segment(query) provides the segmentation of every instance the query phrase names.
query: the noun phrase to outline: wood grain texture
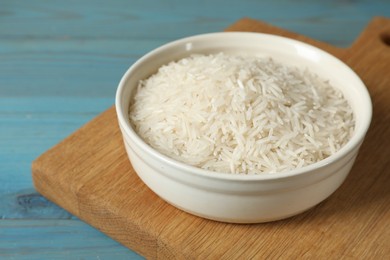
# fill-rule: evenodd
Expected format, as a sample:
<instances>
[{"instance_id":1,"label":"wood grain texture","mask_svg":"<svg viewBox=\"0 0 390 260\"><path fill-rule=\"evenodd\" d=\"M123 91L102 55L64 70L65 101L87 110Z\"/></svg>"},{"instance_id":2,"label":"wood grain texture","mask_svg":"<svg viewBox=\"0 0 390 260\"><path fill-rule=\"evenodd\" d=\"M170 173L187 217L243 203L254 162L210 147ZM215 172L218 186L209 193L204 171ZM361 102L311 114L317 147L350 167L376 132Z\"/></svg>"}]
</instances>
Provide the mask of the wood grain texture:
<instances>
[{"instance_id":1,"label":"wood grain texture","mask_svg":"<svg viewBox=\"0 0 390 260\"><path fill-rule=\"evenodd\" d=\"M311 210L289 219L270 223L253 225L241 225L221 223L196 217L181 211L169 205L160 199L143 184L131 167L124 150L113 107L108 110L38 158L33 165L33 178L37 190L51 200L130 248L150 259L181 258L243 259L258 258L326 258L385 259L390 257L390 210L388 206L390 202L390 173L388 169L390 158L390 144L387 138L390 134L389 116L390 88L390 77L388 73L390 65L390 46L382 39L390 35L390 20L385 18L376 18L369 25L353 45L347 49L341 49L250 19L241 19L227 30L267 32L299 39L320 47L338 56L351 66L361 76L368 88L372 97L374 106L374 116L372 125L351 173L343 185L328 199Z\"/></svg>"},{"instance_id":2,"label":"wood grain texture","mask_svg":"<svg viewBox=\"0 0 390 260\"><path fill-rule=\"evenodd\" d=\"M138 259L141 257L111 239L106 239L94 228L78 220L62 220L54 219L42 221L36 220L12 220L8 219L0 221L0 236L8 238L1 243L0 258L4 259L38 260L47 259L116 259L120 260L129 259ZM62 237L66 237L67 243L57 243ZM38 241L42 246L35 245Z\"/></svg>"},{"instance_id":3,"label":"wood grain texture","mask_svg":"<svg viewBox=\"0 0 390 260\"><path fill-rule=\"evenodd\" d=\"M124 71L138 58L153 48L172 40L199 33L220 31L242 17L252 17L339 47L348 47L374 15L390 17L390 0L323 1L301 0L264 0L260 1L246 0L217 0L209 1L167 0L162 1L142 0L117 0L113 1L91 0L76 1L42 0L1 0L0 5L0 255L0 259L53 259L54 255L59 259L104 259L111 254L117 258L142 258L119 246L110 248L112 241L102 233L87 226L62 208L52 204L34 190L31 175L31 162L38 156L113 104L116 87ZM76 239L72 234L76 228L89 233L86 239ZM41 229L48 223L48 219L63 219L62 225L52 225L47 229ZM14 253L9 257L2 254L7 249L8 241L12 241ZM91 244L99 245L99 251L91 250ZM28 248L41 254L29 255ZM78 221L77 226L71 227L71 223ZM5 227L7 232L1 233ZM25 221L32 225L26 226Z\"/></svg>"}]
</instances>

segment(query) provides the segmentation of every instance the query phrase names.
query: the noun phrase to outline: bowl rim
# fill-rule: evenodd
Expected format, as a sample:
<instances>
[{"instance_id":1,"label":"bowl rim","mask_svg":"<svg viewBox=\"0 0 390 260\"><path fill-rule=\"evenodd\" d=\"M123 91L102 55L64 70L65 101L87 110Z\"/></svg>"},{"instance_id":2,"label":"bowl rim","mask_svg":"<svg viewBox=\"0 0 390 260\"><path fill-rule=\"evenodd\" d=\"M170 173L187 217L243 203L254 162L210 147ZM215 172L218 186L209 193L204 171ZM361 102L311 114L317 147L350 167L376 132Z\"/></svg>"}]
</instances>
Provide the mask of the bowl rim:
<instances>
[{"instance_id":1,"label":"bowl rim","mask_svg":"<svg viewBox=\"0 0 390 260\"><path fill-rule=\"evenodd\" d=\"M178 169L188 174L210 179L218 179L236 181L248 181L275 180L294 177L309 174L314 170L321 169L334 162L338 161L349 154L353 150L360 147L368 130L372 119L372 102L367 88L361 79L351 68L338 58L331 54L317 47L301 41L281 36L266 33L252 32L215 32L195 35L183 38L166 43L148 52L130 66L120 80L116 93L115 100L115 106L117 114L117 118L122 131L122 135L129 137L138 147L158 160ZM221 36L226 37L257 37L268 38L289 44L302 46L323 56L327 59L331 59L346 70L348 74L354 77L357 83L359 83L358 92L364 97L367 114L366 120L361 121L361 125L357 130L355 125L354 133L350 140L339 150L334 154L324 159L306 166L287 171L258 174L245 174L239 173L235 174L223 172L218 172L204 169L181 162L161 153L153 148L142 139L131 126L130 122L122 109L122 95L126 86L126 81L136 68L140 66L151 57L169 49L174 48L195 40L210 40ZM125 136L123 136L124 141L127 142Z\"/></svg>"}]
</instances>

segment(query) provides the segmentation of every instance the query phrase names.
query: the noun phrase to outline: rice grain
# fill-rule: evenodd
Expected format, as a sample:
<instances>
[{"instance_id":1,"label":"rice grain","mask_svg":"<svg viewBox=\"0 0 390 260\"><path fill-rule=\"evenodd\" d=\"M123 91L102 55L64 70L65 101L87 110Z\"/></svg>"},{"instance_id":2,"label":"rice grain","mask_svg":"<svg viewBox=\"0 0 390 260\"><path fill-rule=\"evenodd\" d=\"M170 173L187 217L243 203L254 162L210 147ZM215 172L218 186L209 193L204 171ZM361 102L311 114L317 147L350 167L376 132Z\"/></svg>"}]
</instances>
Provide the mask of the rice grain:
<instances>
[{"instance_id":1,"label":"rice grain","mask_svg":"<svg viewBox=\"0 0 390 260\"><path fill-rule=\"evenodd\" d=\"M140 82L130 107L129 118L134 128L144 141L160 152L176 160L201 168L219 172L238 174L260 174L287 171L317 162L335 153L345 145L352 135L355 123L351 107L340 91L329 84L329 82L308 71L284 65L271 59L240 55L229 55L221 53L209 55L194 55L162 66L157 73Z\"/></svg>"}]
</instances>

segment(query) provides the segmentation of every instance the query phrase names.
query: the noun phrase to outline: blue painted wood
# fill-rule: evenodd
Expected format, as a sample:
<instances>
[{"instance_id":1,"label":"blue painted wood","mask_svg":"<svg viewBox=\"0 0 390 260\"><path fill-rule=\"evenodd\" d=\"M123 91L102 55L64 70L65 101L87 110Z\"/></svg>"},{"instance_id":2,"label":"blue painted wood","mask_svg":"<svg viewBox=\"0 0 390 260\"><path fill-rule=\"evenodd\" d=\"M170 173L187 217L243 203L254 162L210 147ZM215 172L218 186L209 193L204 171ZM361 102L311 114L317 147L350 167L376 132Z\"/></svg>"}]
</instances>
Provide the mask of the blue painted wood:
<instances>
[{"instance_id":1,"label":"blue painted wood","mask_svg":"<svg viewBox=\"0 0 390 260\"><path fill-rule=\"evenodd\" d=\"M350 44L373 16L390 16L390 0L360 1L335 0L327 1L293 0L264 1L244 0L184 1L175 0L153 1L148 0L116 1L75 1L44 0L30 1L1 0L0 5L0 258L25 259L101 259L112 257L119 259L136 259L138 256L45 199L34 191L31 179L30 165L33 159L113 104L116 87L124 71L138 58L155 47L172 40L195 34L220 31L235 21L245 16L262 20L283 28L335 45L344 47Z\"/></svg>"},{"instance_id":2,"label":"blue painted wood","mask_svg":"<svg viewBox=\"0 0 390 260\"><path fill-rule=\"evenodd\" d=\"M28 97L27 95L22 97L12 97L4 98L0 97L0 164L0 202L3 194L14 193L23 189L27 189L32 187L30 167L32 161L43 152L61 140L98 114L112 105L114 101L114 90L112 96L107 98L97 97L92 98L70 97ZM4 207L0 207L0 217L4 215L1 211L4 211Z\"/></svg>"},{"instance_id":3,"label":"blue painted wood","mask_svg":"<svg viewBox=\"0 0 390 260\"><path fill-rule=\"evenodd\" d=\"M24 259L28 260L57 259L133 259L142 259L142 257L124 247L115 241L109 238L99 231L78 220L2 220L0 223L0 236L8 239L1 239L0 248L0 259Z\"/></svg>"},{"instance_id":4,"label":"blue painted wood","mask_svg":"<svg viewBox=\"0 0 390 260\"><path fill-rule=\"evenodd\" d=\"M40 194L36 192L33 188L24 190L20 190L16 193L12 193L0 196L0 205L2 205L2 212L1 219L46 219L78 219L72 215L68 212L60 207L52 203Z\"/></svg>"}]
</instances>

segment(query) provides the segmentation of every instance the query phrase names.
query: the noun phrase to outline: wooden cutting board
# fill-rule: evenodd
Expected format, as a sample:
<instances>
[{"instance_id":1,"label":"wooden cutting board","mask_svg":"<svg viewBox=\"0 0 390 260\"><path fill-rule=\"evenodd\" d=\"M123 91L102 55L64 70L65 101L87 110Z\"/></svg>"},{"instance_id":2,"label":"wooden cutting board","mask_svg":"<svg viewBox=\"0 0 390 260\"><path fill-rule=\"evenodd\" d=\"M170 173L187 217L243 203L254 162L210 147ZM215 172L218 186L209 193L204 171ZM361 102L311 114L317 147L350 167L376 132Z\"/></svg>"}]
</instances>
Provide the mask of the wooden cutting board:
<instances>
[{"instance_id":1,"label":"wooden cutting board","mask_svg":"<svg viewBox=\"0 0 390 260\"><path fill-rule=\"evenodd\" d=\"M142 183L132 168L126 155L117 123L114 107L107 110L34 161L32 167L33 179L37 190L47 198L141 255L151 259L177 258L228 259L311 258L390 259L390 92L390 19L382 18L375 18L351 47L346 49L337 48L254 20L245 18L230 26L226 31L248 31L269 33L286 36L312 44L333 54L349 64L361 77L367 86L373 101L374 111L372 124L354 167L344 184L328 199L311 210L289 219L263 224L226 224L196 217L172 207L158 197Z\"/></svg>"}]
</instances>

